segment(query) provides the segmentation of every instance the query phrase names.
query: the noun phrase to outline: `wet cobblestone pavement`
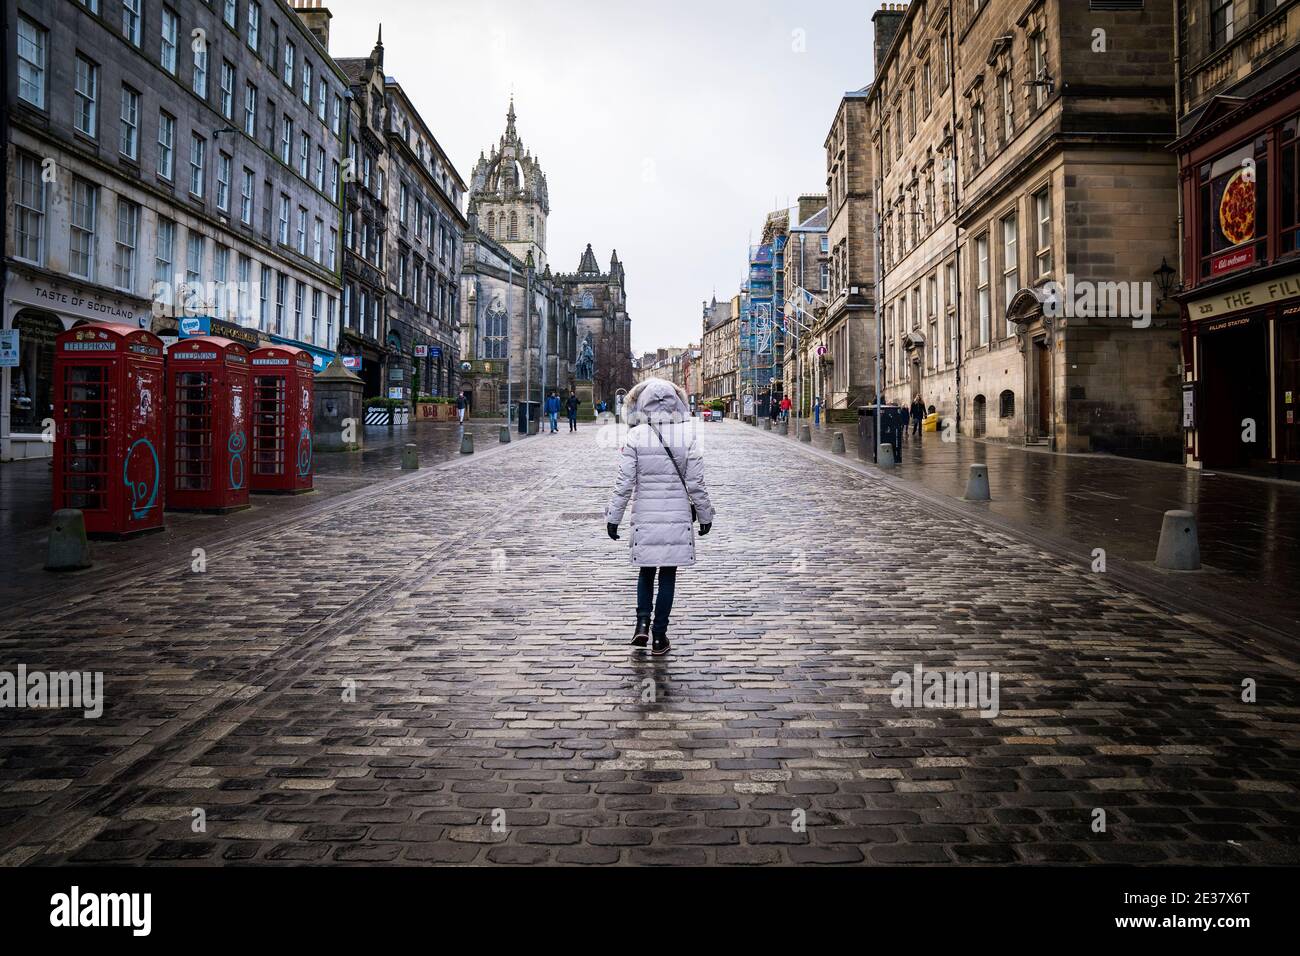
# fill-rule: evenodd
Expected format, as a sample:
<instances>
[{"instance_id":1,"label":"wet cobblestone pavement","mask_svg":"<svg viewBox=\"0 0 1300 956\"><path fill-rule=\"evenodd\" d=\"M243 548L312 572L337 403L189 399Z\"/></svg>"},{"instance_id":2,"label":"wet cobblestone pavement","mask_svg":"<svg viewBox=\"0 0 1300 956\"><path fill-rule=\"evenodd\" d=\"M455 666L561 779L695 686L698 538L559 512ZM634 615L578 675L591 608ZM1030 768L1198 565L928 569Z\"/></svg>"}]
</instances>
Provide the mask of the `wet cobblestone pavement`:
<instances>
[{"instance_id":1,"label":"wet cobblestone pavement","mask_svg":"<svg viewBox=\"0 0 1300 956\"><path fill-rule=\"evenodd\" d=\"M0 624L4 669L104 671L105 705L99 720L68 711L0 710L0 863L662 864L1299 863L1300 694L1295 663L1207 618L1172 612L1070 558L962 515L901 501L895 486L738 425L706 431L706 474L719 516L695 567L679 574L671 656L653 660L629 652L635 572L602 526L618 450L598 444L596 428L530 439L311 509L286 526L257 528L209 549L206 574L164 557L111 584L68 586L58 600L24 605ZM998 675L998 715L965 708L894 706L892 675L916 668ZM1243 701L1243 681L1254 682L1255 702Z\"/></svg>"},{"instance_id":2,"label":"wet cobblestone pavement","mask_svg":"<svg viewBox=\"0 0 1300 956\"><path fill-rule=\"evenodd\" d=\"M422 467L427 468L458 458L462 431L457 424L421 423L402 428L366 427L363 452L346 454L317 454L313 493L298 496L251 495L249 510L221 516L167 512L165 531L136 540L91 542L96 567L67 577L44 573L51 504L51 475L48 459L0 464L0 600L19 602L60 593L71 579L81 588L133 568L138 570L150 562L188 562L192 548L204 546L205 541L247 533L312 511L336 496L360 492L401 476L400 463L402 446L409 441L419 445ZM501 421L475 421L468 424L479 454L496 447Z\"/></svg>"},{"instance_id":3,"label":"wet cobblestone pavement","mask_svg":"<svg viewBox=\"0 0 1300 956\"><path fill-rule=\"evenodd\" d=\"M1300 483L1243 477L1231 473L1194 471L1175 464L1142 461L1106 455L1067 455L966 438L944 443L935 432L906 438L900 464L888 475L877 471L873 463L859 462L856 424L823 424L811 431L813 447L829 452L834 431L845 434L847 461L860 463L882 478L931 492L953 503L963 495L971 463L988 464L993 501L962 506L1001 521L1006 527L1049 535L1090 563L1093 549L1104 549L1109 559L1121 559L1149 568L1153 563L1165 510L1188 509L1197 515L1204 574L1187 576L1156 575L1183 597L1198 596L1206 605L1229 608L1242 619L1256 621L1294 639L1300 632L1300 600L1294 589L1300 577ZM797 426L792 420L786 441L796 442ZM925 507L908 498L901 507Z\"/></svg>"}]
</instances>

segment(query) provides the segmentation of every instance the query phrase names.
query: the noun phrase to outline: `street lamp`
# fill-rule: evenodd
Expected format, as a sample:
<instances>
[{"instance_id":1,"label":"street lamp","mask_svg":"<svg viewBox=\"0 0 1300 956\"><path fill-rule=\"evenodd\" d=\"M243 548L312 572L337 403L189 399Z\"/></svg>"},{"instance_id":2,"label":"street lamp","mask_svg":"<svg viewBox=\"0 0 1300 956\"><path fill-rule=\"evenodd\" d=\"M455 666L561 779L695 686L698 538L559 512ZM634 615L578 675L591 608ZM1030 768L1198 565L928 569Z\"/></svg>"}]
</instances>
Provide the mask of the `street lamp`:
<instances>
[{"instance_id":1,"label":"street lamp","mask_svg":"<svg viewBox=\"0 0 1300 956\"><path fill-rule=\"evenodd\" d=\"M1162 257L1161 266L1153 273L1160 291L1160 296L1157 301L1155 307L1158 311L1164 301L1168 300L1174 284L1174 279L1177 275L1176 270L1169 266L1166 257Z\"/></svg>"}]
</instances>

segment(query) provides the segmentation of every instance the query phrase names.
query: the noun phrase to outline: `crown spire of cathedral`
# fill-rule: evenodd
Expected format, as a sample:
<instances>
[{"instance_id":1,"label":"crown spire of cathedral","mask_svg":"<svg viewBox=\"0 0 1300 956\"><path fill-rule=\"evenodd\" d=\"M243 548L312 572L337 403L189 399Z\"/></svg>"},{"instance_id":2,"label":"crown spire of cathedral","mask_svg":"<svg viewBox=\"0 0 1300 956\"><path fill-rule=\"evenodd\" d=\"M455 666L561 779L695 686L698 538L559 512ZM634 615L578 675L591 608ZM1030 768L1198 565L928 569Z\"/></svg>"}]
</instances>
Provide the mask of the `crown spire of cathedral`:
<instances>
[{"instance_id":1,"label":"crown spire of cathedral","mask_svg":"<svg viewBox=\"0 0 1300 956\"><path fill-rule=\"evenodd\" d=\"M507 116L507 127L506 134L507 140L513 140L517 138L516 127L516 116L512 94L510 98L509 110Z\"/></svg>"}]
</instances>

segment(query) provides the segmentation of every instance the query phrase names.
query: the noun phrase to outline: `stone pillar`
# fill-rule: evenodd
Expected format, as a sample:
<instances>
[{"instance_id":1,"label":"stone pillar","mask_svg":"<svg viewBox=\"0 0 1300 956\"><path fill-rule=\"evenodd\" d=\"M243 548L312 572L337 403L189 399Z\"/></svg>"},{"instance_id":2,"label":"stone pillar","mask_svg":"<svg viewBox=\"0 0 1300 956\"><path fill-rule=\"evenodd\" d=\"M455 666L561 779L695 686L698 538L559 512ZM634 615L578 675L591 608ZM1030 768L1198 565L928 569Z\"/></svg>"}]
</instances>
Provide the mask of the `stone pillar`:
<instances>
[{"instance_id":1,"label":"stone pillar","mask_svg":"<svg viewBox=\"0 0 1300 956\"><path fill-rule=\"evenodd\" d=\"M363 380L342 366L341 359L336 356L329 366L314 377L314 401L313 440L315 450L321 452L353 452L362 450L364 434Z\"/></svg>"}]
</instances>

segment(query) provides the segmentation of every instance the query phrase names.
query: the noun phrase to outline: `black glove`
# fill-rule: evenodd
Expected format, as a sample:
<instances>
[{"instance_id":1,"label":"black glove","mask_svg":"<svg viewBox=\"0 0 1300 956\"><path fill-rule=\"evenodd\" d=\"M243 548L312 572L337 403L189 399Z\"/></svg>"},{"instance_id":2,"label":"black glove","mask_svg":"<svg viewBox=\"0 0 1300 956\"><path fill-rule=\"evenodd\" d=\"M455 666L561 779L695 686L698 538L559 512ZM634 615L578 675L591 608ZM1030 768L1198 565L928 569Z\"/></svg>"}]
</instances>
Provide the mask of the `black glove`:
<instances>
[{"instance_id":1,"label":"black glove","mask_svg":"<svg viewBox=\"0 0 1300 956\"><path fill-rule=\"evenodd\" d=\"M618 533L618 525L614 523L607 523L607 532L610 538L616 541L621 539Z\"/></svg>"},{"instance_id":2,"label":"black glove","mask_svg":"<svg viewBox=\"0 0 1300 956\"><path fill-rule=\"evenodd\" d=\"M700 537L708 535L711 529L711 523L702 523L699 527L699 533Z\"/></svg>"}]
</instances>

